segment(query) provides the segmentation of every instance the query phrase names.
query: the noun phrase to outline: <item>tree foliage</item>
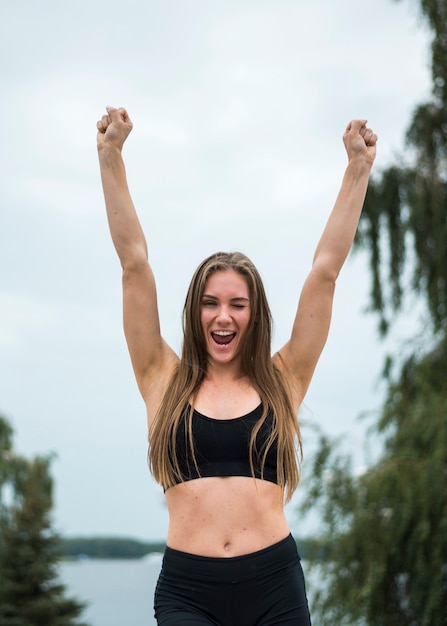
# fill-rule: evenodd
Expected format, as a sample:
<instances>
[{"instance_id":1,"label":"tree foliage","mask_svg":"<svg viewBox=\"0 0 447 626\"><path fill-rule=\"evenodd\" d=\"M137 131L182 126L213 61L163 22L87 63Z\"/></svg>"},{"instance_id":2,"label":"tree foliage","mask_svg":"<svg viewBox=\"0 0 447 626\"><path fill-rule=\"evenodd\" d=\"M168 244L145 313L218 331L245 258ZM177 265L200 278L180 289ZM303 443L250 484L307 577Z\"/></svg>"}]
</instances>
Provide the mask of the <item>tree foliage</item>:
<instances>
[{"instance_id":1,"label":"tree foliage","mask_svg":"<svg viewBox=\"0 0 447 626\"><path fill-rule=\"evenodd\" d=\"M420 8L433 34L431 47L433 88L431 100L416 107L406 135L407 152L400 161L380 173L370 184L356 244L369 253L371 272L371 306L380 318L380 330L384 335L404 310L410 292L424 305L424 350L412 343L413 353L393 369L385 367L387 393L375 430L383 444L382 458L360 476L353 474L351 458L340 453L337 444L321 434L304 511L316 507L320 512L329 554L323 565L325 583L316 595L314 610L317 622L323 626L331 624L379 626L441 626L447 623L447 134L447 0L420 0Z\"/></svg>"},{"instance_id":2,"label":"tree foliage","mask_svg":"<svg viewBox=\"0 0 447 626\"><path fill-rule=\"evenodd\" d=\"M66 557L71 558L77 558L81 556L97 559L136 559L141 558L151 553L163 553L165 549L165 542L145 542L130 538L108 537L75 537L71 538L64 538L61 542L61 550Z\"/></svg>"},{"instance_id":3,"label":"tree foliage","mask_svg":"<svg viewBox=\"0 0 447 626\"><path fill-rule=\"evenodd\" d=\"M50 473L51 457L39 457L29 460L14 453L12 447L12 428L0 415L0 625L5 626L86 626L77 620L84 607L80 602L66 597L64 585L57 581L60 539L51 526L50 514L52 507L52 479Z\"/></svg>"},{"instance_id":4,"label":"tree foliage","mask_svg":"<svg viewBox=\"0 0 447 626\"><path fill-rule=\"evenodd\" d=\"M370 184L360 225L357 242L363 248L369 250L372 279L371 300L372 308L381 315L381 329L384 334L388 329L390 318L401 309L406 294L413 289L424 298L430 317L431 327L436 331L447 332L447 128L447 3L443 0L421 0L421 10L433 33L431 65L433 87L431 100L420 105L416 109L406 135L407 152L401 163L390 167Z\"/></svg>"},{"instance_id":5,"label":"tree foliage","mask_svg":"<svg viewBox=\"0 0 447 626\"><path fill-rule=\"evenodd\" d=\"M445 373L447 369L447 342L419 360L412 356L404 363L399 380L390 385L378 428L384 439L384 451L379 461L360 476L354 477L349 457L339 454L332 441L321 434L318 453L314 459L308 497L304 509L318 507L325 531L325 539L329 547L328 558L321 566L328 582L316 595L317 624L366 624L370 626L391 626L396 624L411 626L441 626L447 623L447 398L445 391Z\"/></svg>"}]
</instances>

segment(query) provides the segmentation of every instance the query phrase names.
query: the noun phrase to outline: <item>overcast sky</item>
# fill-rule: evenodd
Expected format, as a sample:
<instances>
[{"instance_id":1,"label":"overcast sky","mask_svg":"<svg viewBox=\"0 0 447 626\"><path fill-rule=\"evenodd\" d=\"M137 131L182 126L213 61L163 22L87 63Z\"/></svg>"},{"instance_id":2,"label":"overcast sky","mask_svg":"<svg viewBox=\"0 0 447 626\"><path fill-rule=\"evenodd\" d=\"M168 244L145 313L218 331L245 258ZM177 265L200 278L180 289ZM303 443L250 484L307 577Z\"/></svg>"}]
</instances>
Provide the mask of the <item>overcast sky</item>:
<instances>
[{"instance_id":1,"label":"overcast sky","mask_svg":"<svg viewBox=\"0 0 447 626\"><path fill-rule=\"evenodd\" d=\"M149 241L151 262L157 277L162 333L177 350L181 341L181 310L188 283L197 264L213 251L240 249L251 257L263 276L275 319L274 350L288 338L300 289L310 267L313 251L339 188L346 162L341 136L349 119L363 116L379 135L376 171L392 162L403 146L404 133L415 105L430 96L428 37L412 1L397 3L387 0L150 0L63 2L23 0L1 4L0 27L1 72L0 381L0 411L14 426L16 448L25 455L55 453L55 526L66 535L120 535L162 540L168 523L161 490L151 479L146 462L147 437L144 407L133 378L121 327L120 268L107 229L96 151L96 123L108 104L127 107L135 126L125 148L129 183ZM385 351L394 347L378 343L375 317L365 315L370 279L365 255L350 256L338 283L331 335L306 400L305 420L343 437L349 451L361 452L367 423L358 421L359 414L378 410L383 392L377 383ZM305 531L291 506L288 513L294 532ZM310 455L313 434L304 427L305 454ZM402 321L395 334L403 337L408 330Z\"/></svg>"}]
</instances>

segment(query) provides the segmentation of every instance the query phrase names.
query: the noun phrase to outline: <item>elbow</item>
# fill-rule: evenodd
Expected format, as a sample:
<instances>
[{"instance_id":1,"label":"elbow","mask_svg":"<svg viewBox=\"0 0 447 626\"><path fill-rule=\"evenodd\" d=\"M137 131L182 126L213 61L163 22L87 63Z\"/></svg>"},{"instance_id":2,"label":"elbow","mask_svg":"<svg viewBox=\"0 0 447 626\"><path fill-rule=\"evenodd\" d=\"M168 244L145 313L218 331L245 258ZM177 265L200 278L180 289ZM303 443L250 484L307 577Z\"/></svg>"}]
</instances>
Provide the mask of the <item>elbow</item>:
<instances>
[{"instance_id":1,"label":"elbow","mask_svg":"<svg viewBox=\"0 0 447 626\"><path fill-rule=\"evenodd\" d=\"M140 270L148 266L148 258L147 251L145 247L132 247L130 250L124 251L119 255L121 265L123 272L127 272L132 273Z\"/></svg>"},{"instance_id":2,"label":"elbow","mask_svg":"<svg viewBox=\"0 0 447 626\"><path fill-rule=\"evenodd\" d=\"M313 264L312 269L322 280L335 284L340 272L341 267L335 260L328 256L322 257L321 256L315 259Z\"/></svg>"}]
</instances>

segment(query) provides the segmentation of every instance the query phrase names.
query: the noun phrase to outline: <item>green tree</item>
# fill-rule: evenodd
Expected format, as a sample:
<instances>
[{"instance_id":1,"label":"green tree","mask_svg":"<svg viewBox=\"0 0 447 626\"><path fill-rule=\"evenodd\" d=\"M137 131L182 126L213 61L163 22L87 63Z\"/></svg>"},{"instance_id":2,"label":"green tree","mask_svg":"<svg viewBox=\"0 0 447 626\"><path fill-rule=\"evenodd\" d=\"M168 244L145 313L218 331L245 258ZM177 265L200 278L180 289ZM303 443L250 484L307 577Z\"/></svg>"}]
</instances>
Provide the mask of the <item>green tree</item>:
<instances>
[{"instance_id":1,"label":"green tree","mask_svg":"<svg viewBox=\"0 0 447 626\"><path fill-rule=\"evenodd\" d=\"M57 581L60 539L52 528L50 516L52 505L52 479L50 473L51 457L38 457L28 460L12 452L12 428L0 415L0 625L5 626L86 626L78 618L85 606L76 600L65 597L65 586Z\"/></svg>"},{"instance_id":2,"label":"green tree","mask_svg":"<svg viewBox=\"0 0 447 626\"><path fill-rule=\"evenodd\" d=\"M318 453L315 457L306 508L317 507L320 511L327 551L327 560L320 565L328 583L316 594L315 611L318 625L366 624L373 626L403 625L412 626L441 626L447 623L447 402L445 374L447 370L447 347L446 343L422 358L409 357L402 367L399 380L390 384L378 428L384 436L384 449L380 460L361 476L353 475L351 458L339 453L333 441L321 434Z\"/></svg>"},{"instance_id":3,"label":"green tree","mask_svg":"<svg viewBox=\"0 0 447 626\"><path fill-rule=\"evenodd\" d=\"M356 245L369 252L372 279L371 307L379 316L381 334L385 335L408 304L410 296L424 305L422 334L407 343L411 348L404 360L398 355L385 361L384 373L387 388L385 400L375 430L384 446L381 458L361 476L353 475L351 458L339 453L337 444L321 433L319 449L315 456L307 501L303 509L315 508L320 511L329 558L322 566L328 584L317 593L314 610L318 624L359 624L371 626L441 626L447 623L447 37L447 0L421 0L420 9L433 34L431 48L433 88L431 100L416 107L406 137L406 152L399 163L383 171L370 185ZM426 345L421 347L421 335Z\"/></svg>"},{"instance_id":4,"label":"green tree","mask_svg":"<svg viewBox=\"0 0 447 626\"><path fill-rule=\"evenodd\" d=\"M371 303L373 309L381 316L381 333L386 334L392 317L401 310L409 291L414 290L426 303L428 311L427 323L434 332L447 333L447 89L447 4L445 0L421 0L421 11L433 34L431 49L432 99L416 107L406 138L406 154L402 156L401 163L390 167L370 185L359 230L358 245L369 251L372 277Z\"/></svg>"}]
</instances>

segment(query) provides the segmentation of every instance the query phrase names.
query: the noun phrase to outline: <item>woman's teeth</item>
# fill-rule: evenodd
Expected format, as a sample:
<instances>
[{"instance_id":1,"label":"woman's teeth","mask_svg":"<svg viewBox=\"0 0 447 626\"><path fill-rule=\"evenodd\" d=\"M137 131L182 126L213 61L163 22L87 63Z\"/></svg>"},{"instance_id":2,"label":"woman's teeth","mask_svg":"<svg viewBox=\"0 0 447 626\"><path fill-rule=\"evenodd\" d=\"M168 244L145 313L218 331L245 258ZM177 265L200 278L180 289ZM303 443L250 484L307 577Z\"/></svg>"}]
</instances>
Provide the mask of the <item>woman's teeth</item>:
<instances>
[{"instance_id":1,"label":"woman's teeth","mask_svg":"<svg viewBox=\"0 0 447 626\"><path fill-rule=\"evenodd\" d=\"M216 331L211 333L213 338L215 342L221 345L227 344L230 343L235 335L235 333L231 331Z\"/></svg>"}]
</instances>

